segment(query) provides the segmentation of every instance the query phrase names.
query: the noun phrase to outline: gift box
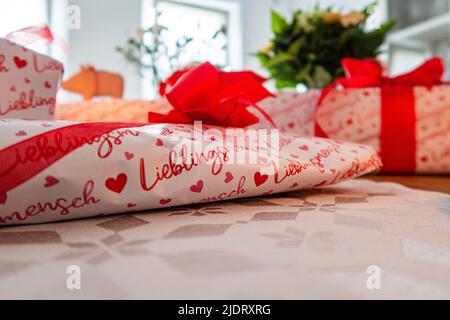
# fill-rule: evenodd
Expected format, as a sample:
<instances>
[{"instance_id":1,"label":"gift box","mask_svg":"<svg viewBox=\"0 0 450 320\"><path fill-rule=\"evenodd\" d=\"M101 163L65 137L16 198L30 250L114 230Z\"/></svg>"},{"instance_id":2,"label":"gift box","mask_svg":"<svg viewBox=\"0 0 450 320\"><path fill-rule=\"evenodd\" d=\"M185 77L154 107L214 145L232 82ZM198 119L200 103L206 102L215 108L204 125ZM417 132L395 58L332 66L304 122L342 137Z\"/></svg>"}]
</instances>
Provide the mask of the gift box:
<instances>
[{"instance_id":1,"label":"gift box","mask_svg":"<svg viewBox=\"0 0 450 320\"><path fill-rule=\"evenodd\" d=\"M243 197L249 197L323 186L336 183L380 169L380 159L372 148L356 144L339 142L326 139L279 134L279 131L260 131L189 124L148 124L112 122L90 123L4 119L0 120L0 225L36 223L174 206L195 203L222 201Z\"/></svg>"},{"instance_id":2,"label":"gift box","mask_svg":"<svg viewBox=\"0 0 450 320\"><path fill-rule=\"evenodd\" d=\"M364 60L344 59L343 64L347 76L326 89L320 94L316 91L310 91L305 94L293 93L281 93L276 97L264 100L261 105L274 120L280 129L303 135L312 135L353 142L372 146L379 154L383 162L382 171L388 173L450 173L450 86L441 81L444 70L442 63L439 59L433 58L412 72L393 78L383 76L381 67L375 60Z\"/></svg>"},{"instance_id":3,"label":"gift box","mask_svg":"<svg viewBox=\"0 0 450 320\"><path fill-rule=\"evenodd\" d=\"M0 38L0 118L43 119L53 119L55 106L57 89L63 72L63 67L61 63L45 55L33 51L6 39Z\"/></svg>"}]
</instances>

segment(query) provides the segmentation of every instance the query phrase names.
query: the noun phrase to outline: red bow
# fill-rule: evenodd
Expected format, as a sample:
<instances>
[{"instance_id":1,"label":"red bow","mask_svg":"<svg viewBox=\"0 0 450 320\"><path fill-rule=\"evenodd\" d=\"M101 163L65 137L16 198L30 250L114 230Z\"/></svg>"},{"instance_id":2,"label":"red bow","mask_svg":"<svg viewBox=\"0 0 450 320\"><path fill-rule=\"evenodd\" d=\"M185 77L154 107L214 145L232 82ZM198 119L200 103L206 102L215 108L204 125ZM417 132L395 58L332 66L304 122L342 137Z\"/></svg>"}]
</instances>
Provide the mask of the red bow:
<instances>
[{"instance_id":1,"label":"red bow","mask_svg":"<svg viewBox=\"0 0 450 320\"><path fill-rule=\"evenodd\" d=\"M423 63L423 64L411 72L392 78L384 76L383 73L382 67L379 62L374 59L368 59L360 60L349 58L345 58L342 60L342 64L346 77L338 79L338 83L346 88L378 87L384 85L426 86L430 86L437 85L442 83L442 77L445 71L443 63L440 58L435 57Z\"/></svg>"},{"instance_id":2,"label":"red bow","mask_svg":"<svg viewBox=\"0 0 450 320\"><path fill-rule=\"evenodd\" d=\"M315 110L315 136L328 137L318 122L318 111L325 97L339 84L344 88L381 87L381 123L380 144L381 150L380 154L384 164L383 171L388 172L415 172L416 142L416 134L415 129L416 123L414 86L430 86L442 84L442 77L445 70L443 61L436 57L429 60L411 72L392 78L383 75L382 66L374 59L367 59L361 60L346 58L341 61L346 77L337 79L337 81L324 89Z\"/></svg>"},{"instance_id":3,"label":"red bow","mask_svg":"<svg viewBox=\"0 0 450 320\"><path fill-rule=\"evenodd\" d=\"M254 103L273 95L262 85L265 79L250 71L236 72L225 72L218 70L208 61L190 70L179 78L171 89L167 92L166 97L174 109L166 115L150 112L147 119L152 123L191 123L200 120L208 124L229 127L245 127L256 123L260 120L246 109L250 106L255 107L273 124L270 118Z\"/></svg>"},{"instance_id":4,"label":"red bow","mask_svg":"<svg viewBox=\"0 0 450 320\"><path fill-rule=\"evenodd\" d=\"M159 96L164 97L182 76L186 73L192 69L193 68L186 68L174 72L170 77L165 80L167 81L161 81L159 84Z\"/></svg>"}]
</instances>

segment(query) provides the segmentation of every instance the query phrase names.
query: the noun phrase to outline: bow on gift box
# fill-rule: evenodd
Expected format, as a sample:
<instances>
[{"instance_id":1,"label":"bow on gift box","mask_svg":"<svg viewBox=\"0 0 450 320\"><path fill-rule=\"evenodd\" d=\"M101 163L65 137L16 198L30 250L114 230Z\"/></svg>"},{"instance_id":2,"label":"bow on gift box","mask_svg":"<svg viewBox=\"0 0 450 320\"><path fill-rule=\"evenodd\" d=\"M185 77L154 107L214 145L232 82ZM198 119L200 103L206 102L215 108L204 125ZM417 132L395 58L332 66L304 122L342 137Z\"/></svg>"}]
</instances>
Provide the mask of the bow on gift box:
<instances>
[{"instance_id":1,"label":"bow on gift box","mask_svg":"<svg viewBox=\"0 0 450 320\"><path fill-rule=\"evenodd\" d=\"M185 124L200 120L207 124L228 127L245 127L260 122L257 116L248 111L248 106L256 109L275 127L272 120L256 103L261 100L272 95L263 85L265 79L250 71L234 72L226 72L218 70L210 62L205 62L181 75L177 74L177 79L165 96L173 108L168 114L149 113L148 120L152 123L180 123Z\"/></svg>"},{"instance_id":2,"label":"bow on gift box","mask_svg":"<svg viewBox=\"0 0 450 320\"><path fill-rule=\"evenodd\" d=\"M346 58L341 61L345 74L345 78L340 78L334 83L324 89L318 103L315 113L315 136L329 137L319 124L318 112L326 96L339 85L344 88L358 88L379 87L381 91L381 114L380 153L383 163L383 172L414 172L416 168L416 114L415 107L414 86L425 86L429 87L442 84L442 79L445 69L441 59L436 57L427 61L416 69L408 73L392 78L384 76L382 67L379 62L374 59L367 59L361 60Z\"/></svg>"}]
</instances>

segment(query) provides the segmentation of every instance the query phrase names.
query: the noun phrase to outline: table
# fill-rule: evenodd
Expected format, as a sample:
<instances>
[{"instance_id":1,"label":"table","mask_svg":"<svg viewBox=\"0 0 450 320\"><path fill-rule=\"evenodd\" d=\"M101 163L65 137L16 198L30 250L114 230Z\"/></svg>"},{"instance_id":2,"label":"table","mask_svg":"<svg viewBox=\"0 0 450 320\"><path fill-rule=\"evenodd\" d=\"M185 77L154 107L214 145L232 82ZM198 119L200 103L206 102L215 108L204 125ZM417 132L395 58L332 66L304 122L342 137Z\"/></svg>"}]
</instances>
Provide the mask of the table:
<instances>
[{"instance_id":1,"label":"table","mask_svg":"<svg viewBox=\"0 0 450 320\"><path fill-rule=\"evenodd\" d=\"M436 191L445 193L450 194L450 176L437 176L439 175L431 176L419 175L415 176L411 176L403 175L405 176L391 175L371 175L369 176L365 176L364 179L369 179L373 181L382 182L393 182L401 184L412 188L425 190L432 191Z\"/></svg>"}]
</instances>

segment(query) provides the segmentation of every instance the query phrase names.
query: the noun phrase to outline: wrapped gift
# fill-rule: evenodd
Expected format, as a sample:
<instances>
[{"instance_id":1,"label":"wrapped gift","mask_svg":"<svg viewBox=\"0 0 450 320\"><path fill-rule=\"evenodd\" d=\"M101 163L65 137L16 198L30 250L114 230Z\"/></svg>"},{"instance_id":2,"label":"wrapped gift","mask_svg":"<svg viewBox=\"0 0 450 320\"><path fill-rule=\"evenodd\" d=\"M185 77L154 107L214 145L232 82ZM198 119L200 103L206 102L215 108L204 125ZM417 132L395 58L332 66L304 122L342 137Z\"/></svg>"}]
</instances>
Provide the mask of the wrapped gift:
<instances>
[{"instance_id":1,"label":"wrapped gift","mask_svg":"<svg viewBox=\"0 0 450 320\"><path fill-rule=\"evenodd\" d=\"M356 144L338 142L327 139L278 134L277 130L265 131L266 137L261 137L261 131L205 126L194 124L146 124L111 122L93 123L78 123L59 121L48 121L0 119L0 225L37 223L172 206L249 197L323 186L339 182L377 170L380 166L379 157L372 148Z\"/></svg>"},{"instance_id":2,"label":"wrapped gift","mask_svg":"<svg viewBox=\"0 0 450 320\"><path fill-rule=\"evenodd\" d=\"M28 49L8 39L0 38L0 118L44 119L53 119L56 98L56 94L63 70L63 67L61 63L47 56ZM48 29L43 30L48 33ZM42 32L41 28L38 32Z\"/></svg>"},{"instance_id":3,"label":"wrapped gift","mask_svg":"<svg viewBox=\"0 0 450 320\"><path fill-rule=\"evenodd\" d=\"M315 111L315 132L317 136L327 137L369 145L375 148L380 155L383 162L383 172L402 173L450 173L450 86L441 82L444 71L443 63L439 58L433 58L412 72L392 78L383 76L381 67L376 60L364 60L344 59L343 64L347 78L339 79L338 84L344 89L340 90L325 89Z\"/></svg>"},{"instance_id":4,"label":"wrapped gift","mask_svg":"<svg viewBox=\"0 0 450 320\"><path fill-rule=\"evenodd\" d=\"M375 60L362 60L345 59L343 63L347 78L339 79L337 83L324 90L321 95L318 91L313 90L303 94L284 92L260 102L260 106L272 117L279 129L301 135L313 135L370 145L379 153L383 161L383 172L400 173L450 173L450 86L441 82L444 69L440 60L435 58L427 62L413 72L393 78L383 76L381 67ZM335 89L335 85L341 85L340 91Z\"/></svg>"}]
</instances>

